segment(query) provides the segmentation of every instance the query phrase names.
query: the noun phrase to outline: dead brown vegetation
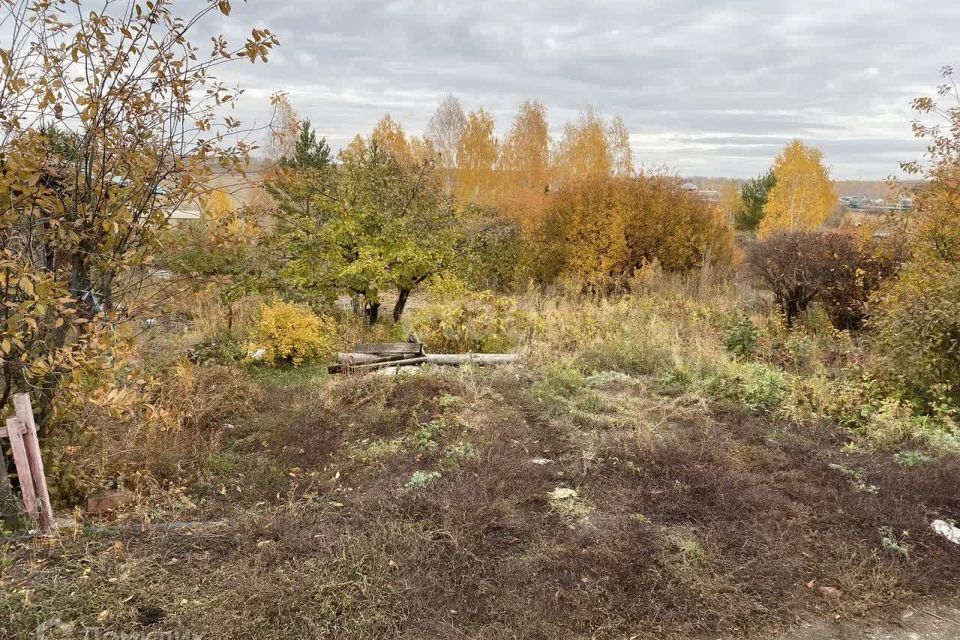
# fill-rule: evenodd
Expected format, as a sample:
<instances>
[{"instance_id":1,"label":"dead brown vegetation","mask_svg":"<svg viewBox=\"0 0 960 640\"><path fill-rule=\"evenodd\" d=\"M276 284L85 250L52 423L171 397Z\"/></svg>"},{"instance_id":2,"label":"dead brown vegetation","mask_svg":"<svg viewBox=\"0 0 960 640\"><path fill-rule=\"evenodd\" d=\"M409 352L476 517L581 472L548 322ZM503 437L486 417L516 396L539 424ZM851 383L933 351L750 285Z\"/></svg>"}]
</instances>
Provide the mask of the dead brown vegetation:
<instances>
[{"instance_id":1,"label":"dead brown vegetation","mask_svg":"<svg viewBox=\"0 0 960 640\"><path fill-rule=\"evenodd\" d=\"M960 569L957 552L928 531L928 518L960 516L960 460L953 454L914 469L898 465L890 458L843 448L847 435L825 424L800 424L720 406L710 409L686 399L653 396L641 385L621 379L571 391L551 404L530 391L536 377L508 369L490 374L471 371L397 378L347 377L318 389L274 389L262 411L274 412L272 419L232 432L224 448L247 461L221 478L227 487L247 476L244 493L210 494L207 516L231 514L231 526L188 533L166 530L82 535L52 547L12 547L3 574L4 586L29 585L29 601L13 594L2 602L17 638L46 616L56 614L114 629L189 628L210 637L580 638L661 637L705 632L734 634L766 632L811 611L846 617L875 613L895 602L953 594ZM558 486L575 490L577 496L560 501L549 496ZM416 471L439 473L414 483ZM252 475L272 478L258 489ZM162 612L160 623L142 612Z\"/></svg>"}]
</instances>

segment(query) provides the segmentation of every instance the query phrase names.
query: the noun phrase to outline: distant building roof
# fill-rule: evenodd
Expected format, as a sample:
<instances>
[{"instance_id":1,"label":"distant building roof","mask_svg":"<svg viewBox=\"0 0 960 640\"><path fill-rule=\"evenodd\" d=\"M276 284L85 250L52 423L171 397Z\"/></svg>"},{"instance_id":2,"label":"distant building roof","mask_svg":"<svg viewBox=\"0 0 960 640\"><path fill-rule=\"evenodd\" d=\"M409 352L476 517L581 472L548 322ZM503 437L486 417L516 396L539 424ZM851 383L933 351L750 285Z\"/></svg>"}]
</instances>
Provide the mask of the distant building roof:
<instances>
[{"instance_id":1,"label":"distant building roof","mask_svg":"<svg viewBox=\"0 0 960 640\"><path fill-rule=\"evenodd\" d=\"M202 214L200 208L194 205L185 204L170 212L168 220L198 220L202 219Z\"/></svg>"}]
</instances>

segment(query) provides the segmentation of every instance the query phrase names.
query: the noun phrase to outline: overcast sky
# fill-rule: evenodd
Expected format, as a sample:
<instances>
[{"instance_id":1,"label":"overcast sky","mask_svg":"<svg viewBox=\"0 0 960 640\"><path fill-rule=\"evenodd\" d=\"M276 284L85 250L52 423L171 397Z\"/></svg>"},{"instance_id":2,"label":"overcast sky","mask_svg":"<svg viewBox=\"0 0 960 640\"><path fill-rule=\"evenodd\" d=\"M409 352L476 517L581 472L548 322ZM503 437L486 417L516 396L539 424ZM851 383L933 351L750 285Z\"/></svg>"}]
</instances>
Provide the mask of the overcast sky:
<instances>
[{"instance_id":1,"label":"overcast sky","mask_svg":"<svg viewBox=\"0 0 960 640\"><path fill-rule=\"evenodd\" d=\"M279 90L288 92L298 113L310 119L336 150L358 132L366 133L387 112L418 135L444 93L453 92L468 110L483 106L495 115L499 132L507 130L518 103L531 97L546 104L554 133L588 103L607 115L621 114L629 129L638 165L669 167L685 175L749 177L765 169L787 141L795 137L821 147L836 179L881 179L897 171L898 161L916 158L921 148L910 132L909 99L934 92L942 65L960 63L960 3L956 0L807 0L675 1L613 0L478 1L252 0L247 4L234 0L234 13L217 27L239 40L254 26L270 27L282 42L268 65L234 66L224 77L246 88L240 111L246 121L269 119L268 95Z\"/></svg>"}]
</instances>

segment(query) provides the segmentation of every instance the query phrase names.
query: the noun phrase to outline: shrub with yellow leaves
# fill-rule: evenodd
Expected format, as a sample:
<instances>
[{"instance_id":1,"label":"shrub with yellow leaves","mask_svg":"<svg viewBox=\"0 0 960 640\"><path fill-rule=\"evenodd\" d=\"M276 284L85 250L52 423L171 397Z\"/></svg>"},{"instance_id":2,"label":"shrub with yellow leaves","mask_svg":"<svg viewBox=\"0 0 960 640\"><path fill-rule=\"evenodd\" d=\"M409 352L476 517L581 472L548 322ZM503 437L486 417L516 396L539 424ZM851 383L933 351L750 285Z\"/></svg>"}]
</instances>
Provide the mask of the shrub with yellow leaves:
<instances>
[{"instance_id":1,"label":"shrub with yellow leaves","mask_svg":"<svg viewBox=\"0 0 960 640\"><path fill-rule=\"evenodd\" d=\"M254 329L254 336L247 352L257 359L274 366L287 363L297 367L309 361L321 358L329 354L334 350L336 329L332 320L317 315L308 306L284 301L277 301L261 306L259 320Z\"/></svg>"},{"instance_id":2,"label":"shrub with yellow leaves","mask_svg":"<svg viewBox=\"0 0 960 640\"><path fill-rule=\"evenodd\" d=\"M497 296L489 292L473 292L464 294L460 297L426 305L417 311L412 327L428 349L443 352L497 353L515 349L525 335L536 327L536 321L532 314L520 309L512 298Z\"/></svg>"},{"instance_id":3,"label":"shrub with yellow leaves","mask_svg":"<svg viewBox=\"0 0 960 640\"><path fill-rule=\"evenodd\" d=\"M566 277L583 283L583 287L599 291L608 291L625 282L638 269L655 260L668 272L687 272L707 266L726 267L737 262L737 251L730 223L717 207L684 191L678 180L666 175L639 175L627 178L612 177L600 174L566 182L551 195L541 224L529 237L527 260L534 279L541 283L553 283Z\"/></svg>"}]
</instances>

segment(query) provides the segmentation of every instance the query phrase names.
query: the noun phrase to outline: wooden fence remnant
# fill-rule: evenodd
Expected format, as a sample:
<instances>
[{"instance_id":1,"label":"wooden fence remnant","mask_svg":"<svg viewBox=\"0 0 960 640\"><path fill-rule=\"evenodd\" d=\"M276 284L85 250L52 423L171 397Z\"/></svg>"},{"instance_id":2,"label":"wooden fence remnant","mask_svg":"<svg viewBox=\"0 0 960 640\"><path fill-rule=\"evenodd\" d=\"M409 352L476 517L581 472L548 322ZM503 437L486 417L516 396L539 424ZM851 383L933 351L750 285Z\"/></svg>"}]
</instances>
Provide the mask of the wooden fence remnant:
<instances>
[{"instance_id":1,"label":"wooden fence remnant","mask_svg":"<svg viewBox=\"0 0 960 640\"><path fill-rule=\"evenodd\" d=\"M33 520L37 520L38 516L35 491L23 437L25 429L18 417L9 417L6 422L6 434L10 442L17 475L20 482L21 495L26 514Z\"/></svg>"},{"instance_id":2,"label":"wooden fence remnant","mask_svg":"<svg viewBox=\"0 0 960 640\"><path fill-rule=\"evenodd\" d=\"M41 533L49 533L53 527L53 513L42 460L36 426L28 393L14 395L15 415L7 419L5 429L0 429L0 437L5 437L9 439L19 482L25 511L29 518L37 523Z\"/></svg>"},{"instance_id":3,"label":"wooden fence remnant","mask_svg":"<svg viewBox=\"0 0 960 640\"><path fill-rule=\"evenodd\" d=\"M36 496L38 503L40 530L45 533L51 532L53 525L53 519L52 504L50 499L40 447L37 428L31 403L27 393L14 394L15 413L26 428L24 435L24 442L27 452Z\"/></svg>"}]
</instances>

